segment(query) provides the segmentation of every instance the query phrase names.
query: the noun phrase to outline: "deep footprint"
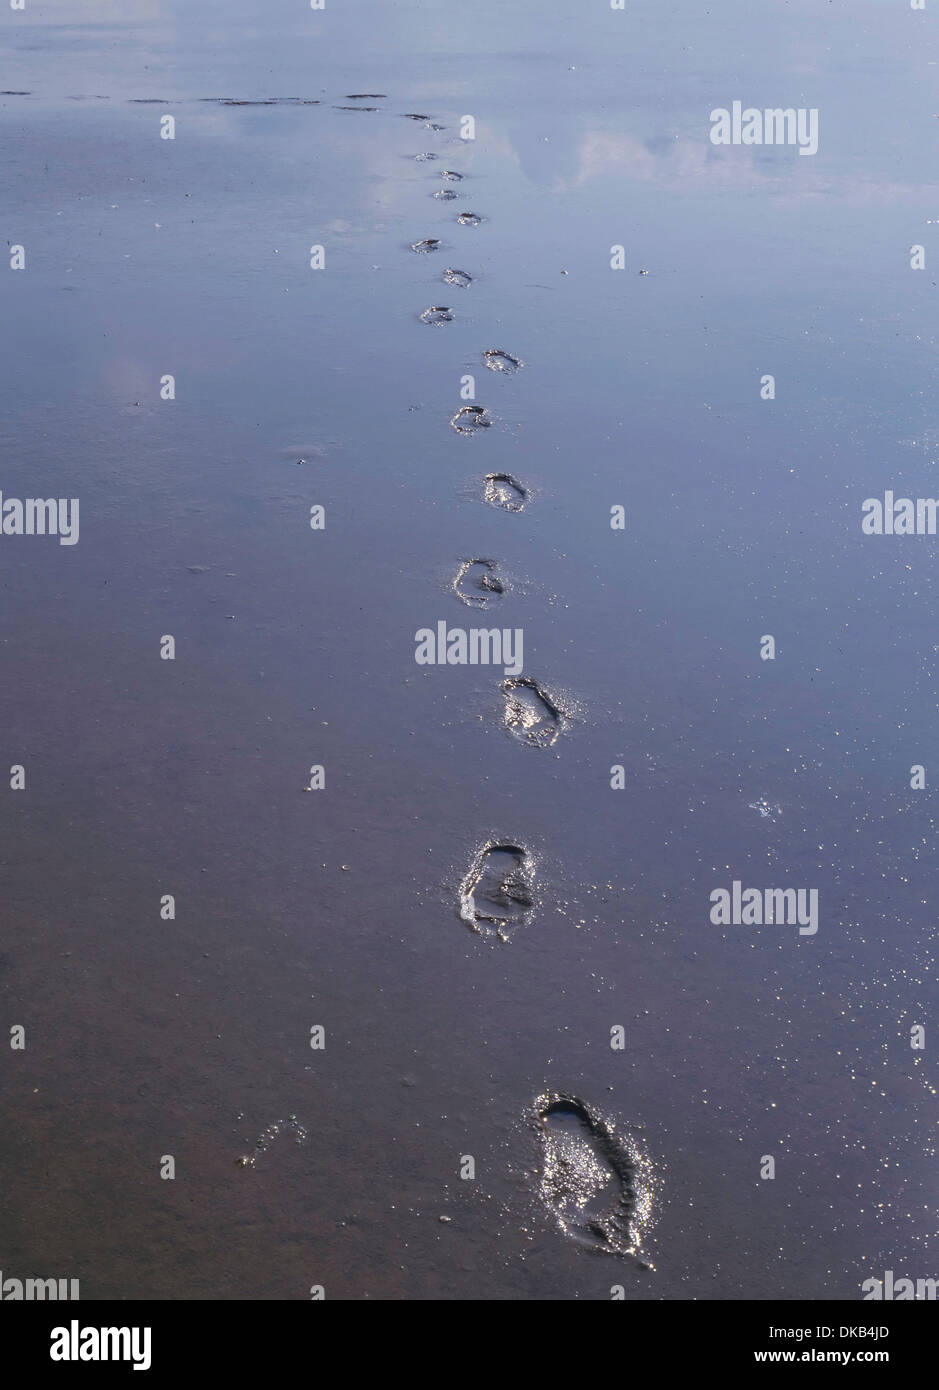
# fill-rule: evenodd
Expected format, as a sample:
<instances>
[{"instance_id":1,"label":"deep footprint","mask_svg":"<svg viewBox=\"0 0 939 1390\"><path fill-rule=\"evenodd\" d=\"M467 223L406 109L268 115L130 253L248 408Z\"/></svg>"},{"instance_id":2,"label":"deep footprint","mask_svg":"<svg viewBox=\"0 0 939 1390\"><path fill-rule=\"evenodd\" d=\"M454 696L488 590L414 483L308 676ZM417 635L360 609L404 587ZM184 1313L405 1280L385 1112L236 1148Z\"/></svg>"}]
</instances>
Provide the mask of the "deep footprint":
<instances>
[{"instance_id":1,"label":"deep footprint","mask_svg":"<svg viewBox=\"0 0 939 1390\"><path fill-rule=\"evenodd\" d=\"M532 746L548 747L553 745L564 728L564 717L561 710L537 682L527 677L507 678L501 686L506 700L505 719L506 727L522 742Z\"/></svg>"},{"instance_id":2,"label":"deep footprint","mask_svg":"<svg viewBox=\"0 0 939 1390\"><path fill-rule=\"evenodd\" d=\"M443 278L446 283L456 286L463 287L468 287L472 282L472 277L467 273L461 270L453 268L448 268L444 270Z\"/></svg>"},{"instance_id":3,"label":"deep footprint","mask_svg":"<svg viewBox=\"0 0 939 1390\"><path fill-rule=\"evenodd\" d=\"M519 512L523 510L528 494L526 488L510 475L503 473L486 474L484 493L486 502L494 506L498 506L510 511Z\"/></svg>"},{"instance_id":4,"label":"deep footprint","mask_svg":"<svg viewBox=\"0 0 939 1390\"><path fill-rule=\"evenodd\" d=\"M524 848L510 843L490 842L481 848L461 885L459 909L461 919L477 933L506 942L518 927L529 924L534 907L533 882L534 875L530 856Z\"/></svg>"},{"instance_id":5,"label":"deep footprint","mask_svg":"<svg viewBox=\"0 0 939 1390\"><path fill-rule=\"evenodd\" d=\"M451 426L458 432L465 435L474 434L477 430L490 427L491 422L484 407L476 406L463 406L451 419Z\"/></svg>"},{"instance_id":6,"label":"deep footprint","mask_svg":"<svg viewBox=\"0 0 939 1390\"><path fill-rule=\"evenodd\" d=\"M489 606L505 591L502 581L494 574L495 562L488 559L472 559L462 563L453 583L454 592L468 606L480 607Z\"/></svg>"},{"instance_id":7,"label":"deep footprint","mask_svg":"<svg viewBox=\"0 0 939 1390\"><path fill-rule=\"evenodd\" d=\"M536 1100L534 1120L541 1139L543 1163L539 1195L566 1235L595 1251L621 1255L638 1254L644 1232L651 1221L652 1189L647 1162L633 1139L620 1140L605 1119L577 1098L564 1093L549 1093Z\"/></svg>"}]
</instances>

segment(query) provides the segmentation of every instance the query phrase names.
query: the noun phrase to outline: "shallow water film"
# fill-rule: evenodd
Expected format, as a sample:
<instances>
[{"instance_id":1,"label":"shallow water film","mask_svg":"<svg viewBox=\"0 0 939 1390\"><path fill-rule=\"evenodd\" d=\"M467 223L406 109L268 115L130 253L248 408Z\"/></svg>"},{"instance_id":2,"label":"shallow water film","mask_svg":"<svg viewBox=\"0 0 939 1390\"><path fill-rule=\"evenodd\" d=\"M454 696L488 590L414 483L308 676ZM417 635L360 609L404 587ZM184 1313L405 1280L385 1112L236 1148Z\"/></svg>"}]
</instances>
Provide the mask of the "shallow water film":
<instances>
[{"instance_id":1,"label":"shallow water film","mask_svg":"<svg viewBox=\"0 0 939 1390\"><path fill-rule=\"evenodd\" d=\"M75 1279L93 1300L436 1300L801 1300L894 1299L898 1279L937 1280L935 893L939 439L935 400L939 194L939 8L882 0L638 4L425 0L302 3L33 0L3 17L3 452L0 486L2 837L0 1224L0 1278Z\"/></svg>"}]
</instances>

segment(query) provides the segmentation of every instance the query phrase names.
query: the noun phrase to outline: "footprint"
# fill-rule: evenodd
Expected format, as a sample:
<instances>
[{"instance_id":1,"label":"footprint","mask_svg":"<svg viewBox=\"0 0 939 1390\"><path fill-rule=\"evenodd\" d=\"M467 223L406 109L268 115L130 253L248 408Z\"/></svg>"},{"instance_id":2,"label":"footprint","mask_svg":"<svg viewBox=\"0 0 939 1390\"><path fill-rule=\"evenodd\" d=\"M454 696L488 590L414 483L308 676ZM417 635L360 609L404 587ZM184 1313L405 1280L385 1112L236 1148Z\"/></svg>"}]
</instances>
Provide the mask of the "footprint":
<instances>
[{"instance_id":1,"label":"footprint","mask_svg":"<svg viewBox=\"0 0 939 1390\"><path fill-rule=\"evenodd\" d=\"M510 475L503 473L486 474L484 492L485 500L490 504L515 512L523 511L528 495L527 489Z\"/></svg>"},{"instance_id":2,"label":"footprint","mask_svg":"<svg viewBox=\"0 0 939 1390\"><path fill-rule=\"evenodd\" d=\"M451 426L458 432L465 435L471 435L480 429L490 427L491 422L484 407L472 405L462 407L451 419Z\"/></svg>"},{"instance_id":3,"label":"footprint","mask_svg":"<svg viewBox=\"0 0 939 1390\"><path fill-rule=\"evenodd\" d=\"M422 322L430 324L437 325L452 321L453 315L448 306L430 306L421 313L420 318Z\"/></svg>"},{"instance_id":4,"label":"footprint","mask_svg":"<svg viewBox=\"0 0 939 1390\"><path fill-rule=\"evenodd\" d=\"M462 563L453 583L454 592L468 606L481 607L490 606L496 598L504 593L504 585L494 572L496 566L494 561L487 559L471 559Z\"/></svg>"},{"instance_id":5,"label":"footprint","mask_svg":"<svg viewBox=\"0 0 939 1390\"><path fill-rule=\"evenodd\" d=\"M437 250L440 245L440 239L429 238L411 244L412 251L423 254Z\"/></svg>"},{"instance_id":6,"label":"footprint","mask_svg":"<svg viewBox=\"0 0 939 1390\"><path fill-rule=\"evenodd\" d=\"M648 1164L634 1138L620 1139L603 1117L572 1095L554 1092L538 1097L533 1118L541 1139L543 1162L539 1196L566 1235L593 1250L622 1255L637 1255L652 1215L652 1183Z\"/></svg>"},{"instance_id":7,"label":"footprint","mask_svg":"<svg viewBox=\"0 0 939 1390\"><path fill-rule=\"evenodd\" d=\"M467 212L459 215L457 221L461 224L467 226L477 226L483 221L482 217L474 213Z\"/></svg>"},{"instance_id":8,"label":"footprint","mask_svg":"<svg viewBox=\"0 0 939 1390\"><path fill-rule=\"evenodd\" d=\"M424 122L428 121L430 118L426 115L418 113L403 113L404 118Z\"/></svg>"},{"instance_id":9,"label":"footprint","mask_svg":"<svg viewBox=\"0 0 939 1390\"><path fill-rule=\"evenodd\" d=\"M445 126L427 120L424 125L429 129L435 132L439 132L445 130Z\"/></svg>"},{"instance_id":10,"label":"footprint","mask_svg":"<svg viewBox=\"0 0 939 1390\"><path fill-rule=\"evenodd\" d=\"M438 158L438 154L431 152L422 152L412 156L416 161L421 162L435 160Z\"/></svg>"},{"instance_id":11,"label":"footprint","mask_svg":"<svg viewBox=\"0 0 939 1390\"><path fill-rule=\"evenodd\" d=\"M468 287L472 282L472 277L467 273L461 270L452 268L448 268L444 271L443 278L447 283L455 286L464 287Z\"/></svg>"},{"instance_id":12,"label":"footprint","mask_svg":"<svg viewBox=\"0 0 939 1390\"><path fill-rule=\"evenodd\" d=\"M293 1133L297 1144L301 1145L306 1143L308 1136L308 1132L305 1126L299 1122L295 1115L289 1115L286 1120L276 1122L268 1126L255 1141L253 1153L241 1156L236 1160L237 1166L254 1168L258 1158L268 1150L273 1140L286 1130Z\"/></svg>"},{"instance_id":13,"label":"footprint","mask_svg":"<svg viewBox=\"0 0 939 1390\"><path fill-rule=\"evenodd\" d=\"M457 172L449 170L442 171L441 177L446 180L451 181L462 181L464 177L463 175Z\"/></svg>"},{"instance_id":14,"label":"footprint","mask_svg":"<svg viewBox=\"0 0 939 1390\"><path fill-rule=\"evenodd\" d=\"M491 369L509 374L515 373L523 364L521 360L514 357L500 349L490 349L485 351L484 355L486 366Z\"/></svg>"},{"instance_id":15,"label":"footprint","mask_svg":"<svg viewBox=\"0 0 939 1390\"><path fill-rule=\"evenodd\" d=\"M432 197L437 200L452 200L457 199L460 195L454 191L449 189L442 189L433 193Z\"/></svg>"},{"instance_id":16,"label":"footprint","mask_svg":"<svg viewBox=\"0 0 939 1390\"><path fill-rule=\"evenodd\" d=\"M236 107L284 105L314 105L321 104L318 99L305 99L297 97L286 97L255 100L214 97L198 99L202 101ZM337 108L341 109L357 109L355 108Z\"/></svg>"},{"instance_id":17,"label":"footprint","mask_svg":"<svg viewBox=\"0 0 939 1390\"><path fill-rule=\"evenodd\" d=\"M484 845L477 854L461 885L459 907L460 918L476 933L507 942L515 930L531 920L534 906L533 885L534 871L529 853L523 848L511 843L491 841Z\"/></svg>"},{"instance_id":18,"label":"footprint","mask_svg":"<svg viewBox=\"0 0 939 1390\"><path fill-rule=\"evenodd\" d=\"M559 707L536 681L528 677L506 678L501 688L506 700L505 725L520 741L532 746L549 747L553 745L564 728L564 715Z\"/></svg>"},{"instance_id":19,"label":"footprint","mask_svg":"<svg viewBox=\"0 0 939 1390\"><path fill-rule=\"evenodd\" d=\"M344 111L378 112L380 108L373 106L355 106L335 105L333 109Z\"/></svg>"},{"instance_id":20,"label":"footprint","mask_svg":"<svg viewBox=\"0 0 939 1390\"><path fill-rule=\"evenodd\" d=\"M385 99L387 94L373 93L365 93L363 94L346 94L346 100Z\"/></svg>"}]
</instances>

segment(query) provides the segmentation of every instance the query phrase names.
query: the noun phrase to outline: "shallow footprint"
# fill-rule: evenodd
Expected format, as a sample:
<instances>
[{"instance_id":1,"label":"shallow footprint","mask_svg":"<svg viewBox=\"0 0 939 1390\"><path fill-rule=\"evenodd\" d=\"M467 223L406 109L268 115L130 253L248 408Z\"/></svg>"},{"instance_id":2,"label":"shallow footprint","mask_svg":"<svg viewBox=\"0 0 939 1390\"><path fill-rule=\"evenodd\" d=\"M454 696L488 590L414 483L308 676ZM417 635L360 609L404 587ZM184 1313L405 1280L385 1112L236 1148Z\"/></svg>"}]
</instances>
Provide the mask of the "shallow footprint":
<instances>
[{"instance_id":1,"label":"shallow footprint","mask_svg":"<svg viewBox=\"0 0 939 1390\"><path fill-rule=\"evenodd\" d=\"M493 348L485 351L484 355L486 367L512 375L524 365L521 360L514 357L502 350Z\"/></svg>"},{"instance_id":2,"label":"shallow footprint","mask_svg":"<svg viewBox=\"0 0 939 1390\"><path fill-rule=\"evenodd\" d=\"M485 500L492 505L516 512L522 511L528 496L527 489L510 475L503 473L486 474L484 492Z\"/></svg>"},{"instance_id":3,"label":"shallow footprint","mask_svg":"<svg viewBox=\"0 0 939 1390\"><path fill-rule=\"evenodd\" d=\"M422 322L430 324L437 325L452 321L453 315L448 306L430 306L421 313L420 318Z\"/></svg>"},{"instance_id":4,"label":"shallow footprint","mask_svg":"<svg viewBox=\"0 0 939 1390\"><path fill-rule=\"evenodd\" d=\"M434 199L447 201L457 199L460 195L456 192L447 188L436 191L432 196Z\"/></svg>"},{"instance_id":5,"label":"shallow footprint","mask_svg":"<svg viewBox=\"0 0 939 1390\"><path fill-rule=\"evenodd\" d=\"M652 1209L648 1164L633 1140L620 1141L606 1120L574 1096L555 1092L538 1097L535 1108L535 1124L541 1136L543 1164L539 1195L564 1232L573 1239L597 1251L625 1255L638 1253Z\"/></svg>"},{"instance_id":6,"label":"shallow footprint","mask_svg":"<svg viewBox=\"0 0 939 1390\"><path fill-rule=\"evenodd\" d=\"M440 245L439 239L431 238L427 238L411 244L412 251L423 254L437 250Z\"/></svg>"},{"instance_id":7,"label":"shallow footprint","mask_svg":"<svg viewBox=\"0 0 939 1390\"><path fill-rule=\"evenodd\" d=\"M308 1137L308 1131L305 1126L300 1123L295 1115L291 1114L283 1121L277 1121L267 1127L255 1141L253 1153L240 1156L236 1161L237 1166L254 1168L258 1158L266 1152L275 1138L285 1131L293 1132L296 1144L305 1144Z\"/></svg>"},{"instance_id":8,"label":"shallow footprint","mask_svg":"<svg viewBox=\"0 0 939 1390\"><path fill-rule=\"evenodd\" d=\"M447 268L444 272L443 277L444 281L452 285L462 287L468 287L472 282L472 277L467 273L461 270L453 268Z\"/></svg>"},{"instance_id":9,"label":"shallow footprint","mask_svg":"<svg viewBox=\"0 0 939 1390\"><path fill-rule=\"evenodd\" d=\"M477 430L490 427L491 423L484 407L474 405L461 407L459 411L453 416L450 422L452 427L458 432L465 435L474 434Z\"/></svg>"},{"instance_id":10,"label":"shallow footprint","mask_svg":"<svg viewBox=\"0 0 939 1390\"><path fill-rule=\"evenodd\" d=\"M469 606L482 607L491 605L496 598L504 593L504 584L495 574L495 562L488 559L471 559L463 562L453 582L454 591L461 600Z\"/></svg>"},{"instance_id":11,"label":"shallow footprint","mask_svg":"<svg viewBox=\"0 0 939 1390\"><path fill-rule=\"evenodd\" d=\"M508 942L515 929L530 922L534 905L533 886L533 870L530 856L524 848L510 843L489 842L479 851L461 885L459 909L461 919L479 934Z\"/></svg>"},{"instance_id":12,"label":"shallow footprint","mask_svg":"<svg viewBox=\"0 0 939 1390\"><path fill-rule=\"evenodd\" d=\"M482 217L474 213L468 212L459 215L457 221L461 224L467 226L479 226L483 220Z\"/></svg>"},{"instance_id":13,"label":"shallow footprint","mask_svg":"<svg viewBox=\"0 0 939 1390\"><path fill-rule=\"evenodd\" d=\"M506 727L521 741L532 746L548 747L554 744L564 727L564 717L561 710L537 682L528 677L506 678L501 687L506 700L505 719Z\"/></svg>"},{"instance_id":14,"label":"shallow footprint","mask_svg":"<svg viewBox=\"0 0 939 1390\"><path fill-rule=\"evenodd\" d=\"M441 177L449 181L463 181L464 176L456 171L446 170L442 172Z\"/></svg>"}]
</instances>

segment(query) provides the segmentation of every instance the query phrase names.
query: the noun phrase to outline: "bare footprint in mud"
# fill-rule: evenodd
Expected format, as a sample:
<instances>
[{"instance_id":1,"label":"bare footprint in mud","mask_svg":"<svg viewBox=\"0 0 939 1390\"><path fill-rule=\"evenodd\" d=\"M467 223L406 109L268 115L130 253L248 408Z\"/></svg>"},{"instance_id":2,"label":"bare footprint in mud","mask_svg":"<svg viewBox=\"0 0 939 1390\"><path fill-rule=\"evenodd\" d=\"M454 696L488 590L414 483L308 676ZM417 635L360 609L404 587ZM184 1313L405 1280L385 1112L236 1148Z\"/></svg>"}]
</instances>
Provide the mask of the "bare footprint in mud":
<instances>
[{"instance_id":1,"label":"bare footprint in mud","mask_svg":"<svg viewBox=\"0 0 939 1390\"><path fill-rule=\"evenodd\" d=\"M503 582L494 574L495 562L488 559L471 559L463 562L453 582L453 588L458 597L468 606L480 607L491 606L494 601L505 592Z\"/></svg>"},{"instance_id":2,"label":"bare footprint in mud","mask_svg":"<svg viewBox=\"0 0 939 1390\"><path fill-rule=\"evenodd\" d=\"M488 842L477 854L460 887L459 916L472 930L481 935L507 942L516 929L530 922L534 907L533 883L534 873L529 852L514 843Z\"/></svg>"},{"instance_id":3,"label":"bare footprint in mud","mask_svg":"<svg viewBox=\"0 0 939 1390\"><path fill-rule=\"evenodd\" d=\"M484 355L485 365L492 370L514 375L524 364L521 360L500 349L491 348L485 351Z\"/></svg>"},{"instance_id":4,"label":"bare footprint in mud","mask_svg":"<svg viewBox=\"0 0 939 1390\"><path fill-rule=\"evenodd\" d=\"M540 1136L542 1148L542 1169L539 1192L542 1201L567 1236L593 1250L618 1255L638 1255L642 1238L652 1219L652 1185L648 1161L631 1135L621 1139L607 1120L573 1095L553 1091L536 1099L533 1122Z\"/></svg>"},{"instance_id":5,"label":"bare footprint in mud","mask_svg":"<svg viewBox=\"0 0 939 1390\"><path fill-rule=\"evenodd\" d=\"M440 240L435 238L427 238L411 244L410 250L420 254L425 254L437 250L440 245Z\"/></svg>"},{"instance_id":6,"label":"bare footprint in mud","mask_svg":"<svg viewBox=\"0 0 939 1390\"><path fill-rule=\"evenodd\" d=\"M468 287L472 282L472 278L468 273L458 269L452 268L446 268L443 274L443 278L446 283L463 288Z\"/></svg>"},{"instance_id":7,"label":"bare footprint in mud","mask_svg":"<svg viewBox=\"0 0 939 1390\"><path fill-rule=\"evenodd\" d=\"M490 427L492 423L484 407L478 406L464 406L450 419L451 426L459 433L466 435L472 435L481 429Z\"/></svg>"},{"instance_id":8,"label":"bare footprint in mud","mask_svg":"<svg viewBox=\"0 0 939 1390\"><path fill-rule=\"evenodd\" d=\"M419 315L421 321L428 324L437 325L452 321L454 317L448 306L430 306Z\"/></svg>"},{"instance_id":9,"label":"bare footprint in mud","mask_svg":"<svg viewBox=\"0 0 939 1390\"><path fill-rule=\"evenodd\" d=\"M484 497L487 503L514 512L521 512L524 508L528 495L527 489L519 482L507 473L492 473L485 476L484 484Z\"/></svg>"},{"instance_id":10,"label":"bare footprint in mud","mask_svg":"<svg viewBox=\"0 0 939 1390\"><path fill-rule=\"evenodd\" d=\"M515 677L504 680L501 689L506 701L505 716L505 726L518 740L531 746L548 747L553 745L565 726L565 718L562 710L536 681L527 677Z\"/></svg>"},{"instance_id":11,"label":"bare footprint in mud","mask_svg":"<svg viewBox=\"0 0 939 1390\"><path fill-rule=\"evenodd\" d=\"M308 1131L292 1113L286 1120L275 1122L267 1127L255 1140L253 1152L239 1157L236 1161L237 1166L254 1168L259 1157L266 1153L275 1139L284 1132L292 1133L297 1144L301 1145L307 1143Z\"/></svg>"}]
</instances>

